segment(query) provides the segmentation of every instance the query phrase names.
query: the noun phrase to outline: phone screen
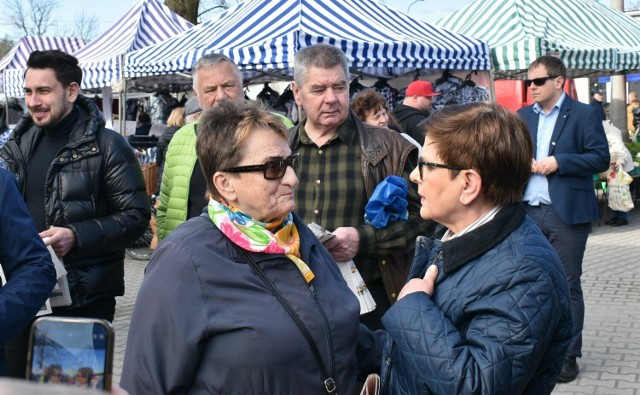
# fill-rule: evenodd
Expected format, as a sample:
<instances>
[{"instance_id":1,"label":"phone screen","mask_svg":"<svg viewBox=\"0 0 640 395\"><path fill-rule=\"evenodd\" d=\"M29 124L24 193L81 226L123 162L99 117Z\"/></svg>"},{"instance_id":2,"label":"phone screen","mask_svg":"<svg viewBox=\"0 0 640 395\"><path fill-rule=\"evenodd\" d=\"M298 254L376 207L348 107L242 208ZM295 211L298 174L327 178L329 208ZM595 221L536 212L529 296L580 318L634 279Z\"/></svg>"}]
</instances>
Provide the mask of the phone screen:
<instances>
[{"instance_id":1,"label":"phone screen","mask_svg":"<svg viewBox=\"0 0 640 395\"><path fill-rule=\"evenodd\" d=\"M29 369L28 376L31 381L53 384L61 384L92 388L110 389L112 348L113 342L113 333L109 323L102 320L59 318L55 317L44 317L34 322L32 330Z\"/></svg>"}]
</instances>

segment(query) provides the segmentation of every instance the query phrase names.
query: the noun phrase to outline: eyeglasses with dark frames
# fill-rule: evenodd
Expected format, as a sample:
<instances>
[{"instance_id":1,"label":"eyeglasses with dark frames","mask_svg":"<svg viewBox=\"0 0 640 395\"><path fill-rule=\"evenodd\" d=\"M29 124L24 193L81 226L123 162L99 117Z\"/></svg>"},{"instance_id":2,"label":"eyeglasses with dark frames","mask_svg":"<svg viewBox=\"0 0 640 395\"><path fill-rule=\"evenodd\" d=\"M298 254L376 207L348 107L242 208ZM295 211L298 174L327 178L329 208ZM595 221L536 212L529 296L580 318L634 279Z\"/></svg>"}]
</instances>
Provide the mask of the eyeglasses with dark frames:
<instances>
[{"instance_id":1,"label":"eyeglasses with dark frames","mask_svg":"<svg viewBox=\"0 0 640 395\"><path fill-rule=\"evenodd\" d=\"M287 167L290 166L296 172L298 171L300 163L300 156L298 152L284 159L278 159L270 160L260 165L237 166L224 169L222 171L235 173L250 172L255 172L262 171L265 179L270 180L280 179L285 175Z\"/></svg>"},{"instance_id":2,"label":"eyeglasses with dark frames","mask_svg":"<svg viewBox=\"0 0 640 395\"><path fill-rule=\"evenodd\" d=\"M431 169L439 168L451 170L456 171L460 171L464 168L452 166L444 164L437 163L431 162L425 162L420 159L418 161L418 166L420 177L422 180L423 178L423 166L425 166Z\"/></svg>"},{"instance_id":3,"label":"eyeglasses with dark frames","mask_svg":"<svg viewBox=\"0 0 640 395\"><path fill-rule=\"evenodd\" d=\"M530 87L532 83L536 86L542 86L549 80L550 80L560 77L558 76L550 76L546 77L542 77L533 79L525 79L524 82L527 87Z\"/></svg>"}]
</instances>

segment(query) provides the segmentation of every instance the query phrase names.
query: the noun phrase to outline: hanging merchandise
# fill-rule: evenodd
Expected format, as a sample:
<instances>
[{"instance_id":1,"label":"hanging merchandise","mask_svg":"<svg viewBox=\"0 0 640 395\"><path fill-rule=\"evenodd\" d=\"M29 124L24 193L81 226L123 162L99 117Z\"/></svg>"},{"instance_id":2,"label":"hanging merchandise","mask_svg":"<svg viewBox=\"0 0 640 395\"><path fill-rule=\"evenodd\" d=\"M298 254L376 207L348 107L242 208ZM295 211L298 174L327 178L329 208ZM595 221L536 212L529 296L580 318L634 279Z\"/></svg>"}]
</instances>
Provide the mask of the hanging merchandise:
<instances>
[{"instance_id":1,"label":"hanging merchandise","mask_svg":"<svg viewBox=\"0 0 640 395\"><path fill-rule=\"evenodd\" d=\"M290 85L288 85L283 92L277 99L273 106L273 110L281 113L294 122L294 124L297 124L297 110L294 95Z\"/></svg>"},{"instance_id":2,"label":"hanging merchandise","mask_svg":"<svg viewBox=\"0 0 640 395\"><path fill-rule=\"evenodd\" d=\"M358 93L368 88L366 87L359 82L363 78L360 76L358 76L352 80L349 86L350 100L350 101L353 100Z\"/></svg>"},{"instance_id":3,"label":"hanging merchandise","mask_svg":"<svg viewBox=\"0 0 640 395\"><path fill-rule=\"evenodd\" d=\"M478 85L472 79L472 75L478 71L471 72L463 79L452 74L450 70L445 70L440 78L434 82L434 91L442 94L434 98L433 105L433 109L437 110L447 105L472 103L473 102L481 102L490 100L490 95L486 87Z\"/></svg>"},{"instance_id":4,"label":"hanging merchandise","mask_svg":"<svg viewBox=\"0 0 640 395\"><path fill-rule=\"evenodd\" d=\"M270 87L268 82L266 82L261 92L257 94L257 98L270 109L274 109L273 108L278 99L280 95L277 91L274 90Z\"/></svg>"},{"instance_id":5,"label":"hanging merchandise","mask_svg":"<svg viewBox=\"0 0 640 395\"><path fill-rule=\"evenodd\" d=\"M389 85L386 78L379 78L376 82L371 88L376 91L382 95L385 99L389 108L394 108L398 104L397 99L399 93L397 89Z\"/></svg>"}]
</instances>

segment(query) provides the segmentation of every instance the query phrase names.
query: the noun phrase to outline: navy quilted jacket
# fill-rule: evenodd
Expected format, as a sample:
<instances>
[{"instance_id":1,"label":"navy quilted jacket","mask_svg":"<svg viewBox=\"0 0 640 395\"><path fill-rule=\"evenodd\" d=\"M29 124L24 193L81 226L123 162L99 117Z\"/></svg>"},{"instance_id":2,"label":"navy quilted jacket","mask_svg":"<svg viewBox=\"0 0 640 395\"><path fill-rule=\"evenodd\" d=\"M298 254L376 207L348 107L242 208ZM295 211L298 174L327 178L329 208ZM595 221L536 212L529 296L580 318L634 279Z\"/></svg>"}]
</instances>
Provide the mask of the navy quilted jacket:
<instances>
[{"instance_id":1,"label":"navy quilted jacket","mask_svg":"<svg viewBox=\"0 0 640 395\"><path fill-rule=\"evenodd\" d=\"M439 269L434 295L430 296L422 292L409 294L394 304L382 319L387 331L382 369L383 391L388 394L550 394L555 385L571 335L572 326L569 294L563 269L557 255L535 224L526 215L520 203L503 206L493 220L473 231L445 243L422 237L418 239L410 278L423 277L428 266L435 263Z\"/></svg>"}]
</instances>

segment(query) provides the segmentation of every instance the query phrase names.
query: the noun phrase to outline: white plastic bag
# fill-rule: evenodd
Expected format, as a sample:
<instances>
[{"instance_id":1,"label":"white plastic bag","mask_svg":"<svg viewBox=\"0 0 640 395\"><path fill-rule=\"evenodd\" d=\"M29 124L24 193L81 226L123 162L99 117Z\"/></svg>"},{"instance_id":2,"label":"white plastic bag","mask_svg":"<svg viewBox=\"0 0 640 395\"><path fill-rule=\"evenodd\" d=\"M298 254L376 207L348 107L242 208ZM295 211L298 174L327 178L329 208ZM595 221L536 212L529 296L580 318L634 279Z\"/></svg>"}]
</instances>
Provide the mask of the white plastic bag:
<instances>
[{"instance_id":1,"label":"white plastic bag","mask_svg":"<svg viewBox=\"0 0 640 395\"><path fill-rule=\"evenodd\" d=\"M608 172L607 176L608 190L608 205L611 209L616 211L627 212L634 208L634 204L630 192L629 184L633 181L633 178L623 170L619 169L617 172L613 171Z\"/></svg>"}]
</instances>

